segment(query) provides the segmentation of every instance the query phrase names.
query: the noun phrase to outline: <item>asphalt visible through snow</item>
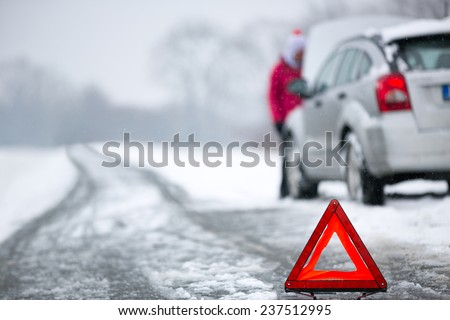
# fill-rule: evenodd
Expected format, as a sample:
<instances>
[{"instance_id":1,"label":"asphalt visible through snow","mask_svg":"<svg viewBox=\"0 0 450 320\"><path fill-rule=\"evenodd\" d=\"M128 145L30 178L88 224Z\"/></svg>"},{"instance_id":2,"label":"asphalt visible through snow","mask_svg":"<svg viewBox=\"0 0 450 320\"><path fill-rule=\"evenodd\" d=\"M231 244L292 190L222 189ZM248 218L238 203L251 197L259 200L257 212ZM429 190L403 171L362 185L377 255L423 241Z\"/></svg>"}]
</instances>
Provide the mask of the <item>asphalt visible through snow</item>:
<instances>
[{"instance_id":1,"label":"asphalt visible through snow","mask_svg":"<svg viewBox=\"0 0 450 320\"><path fill-rule=\"evenodd\" d=\"M303 243L320 217L317 213L304 213L300 218L295 207L278 207L258 209L210 209L192 201L184 190L151 171L128 168L107 169L100 166L101 156L86 146L73 146L66 151L78 172L78 180L74 187L58 205L31 221L0 245L0 299L261 299L302 299L306 297L284 292L284 282L300 251L299 244ZM379 299L450 299L450 261L441 260L435 253L426 253L424 248L406 243L393 243L387 240L377 243L375 258L390 286L387 293L380 293L370 298ZM354 298L358 294L322 295L323 298ZM325 263L339 266L342 262L331 257ZM416 264L426 257L429 264Z\"/></svg>"}]
</instances>

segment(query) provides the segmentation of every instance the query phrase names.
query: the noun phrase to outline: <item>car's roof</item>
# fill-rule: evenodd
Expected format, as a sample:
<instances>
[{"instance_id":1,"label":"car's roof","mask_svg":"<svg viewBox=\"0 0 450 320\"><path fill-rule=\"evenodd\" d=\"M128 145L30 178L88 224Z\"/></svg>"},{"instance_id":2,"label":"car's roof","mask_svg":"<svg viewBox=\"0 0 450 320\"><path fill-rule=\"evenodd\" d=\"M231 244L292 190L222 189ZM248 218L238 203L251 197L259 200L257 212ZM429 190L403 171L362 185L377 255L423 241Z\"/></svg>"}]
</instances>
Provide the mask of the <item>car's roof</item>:
<instances>
[{"instance_id":1,"label":"car's roof","mask_svg":"<svg viewBox=\"0 0 450 320\"><path fill-rule=\"evenodd\" d=\"M304 65L303 75L306 79L310 80L314 79L324 61L335 48L342 42L354 37L363 35L363 31L371 28L379 32L383 28L395 25L402 24L411 20L412 18L392 15L366 15L362 16L354 16L331 20L316 24L308 31L308 41Z\"/></svg>"},{"instance_id":2,"label":"car's roof","mask_svg":"<svg viewBox=\"0 0 450 320\"><path fill-rule=\"evenodd\" d=\"M343 45L345 45L354 41L363 40L369 40L380 46L382 46L403 39L408 39L437 34L450 34L450 18L439 20L416 20L379 29L371 28L358 35L345 39L335 47L335 49L339 48Z\"/></svg>"},{"instance_id":3,"label":"car's roof","mask_svg":"<svg viewBox=\"0 0 450 320\"><path fill-rule=\"evenodd\" d=\"M435 34L439 34L450 33L450 18L439 20L417 20L398 25L385 28L380 30L380 35L384 43L389 43L396 40L408 38L413 38L417 37L430 35Z\"/></svg>"},{"instance_id":4,"label":"car's roof","mask_svg":"<svg viewBox=\"0 0 450 320\"><path fill-rule=\"evenodd\" d=\"M325 60L332 52L343 45L353 41L365 39L373 41L378 45L386 44L400 39L411 38L442 33L450 33L450 18L439 20L413 20L407 17L388 15L371 15L369 16L362 16L333 20L318 24L311 28L308 35L308 43L307 47L303 73L304 77L311 81L317 74Z\"/></svg>"}]
</instances>

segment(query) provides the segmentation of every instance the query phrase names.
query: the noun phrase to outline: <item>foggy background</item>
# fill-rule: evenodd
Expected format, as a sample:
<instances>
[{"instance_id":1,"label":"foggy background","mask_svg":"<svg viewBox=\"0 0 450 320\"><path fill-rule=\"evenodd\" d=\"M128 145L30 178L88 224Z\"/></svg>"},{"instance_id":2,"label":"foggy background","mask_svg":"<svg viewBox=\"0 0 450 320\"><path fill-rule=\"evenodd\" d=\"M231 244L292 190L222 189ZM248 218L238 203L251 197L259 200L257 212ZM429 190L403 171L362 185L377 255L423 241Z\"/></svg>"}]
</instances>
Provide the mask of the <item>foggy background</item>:
<instances>
[{"instance_id":1,"label":"foggy background","mask_svg":"<svg viewBox=\"0 0 450 320\"><path fill-rule=\"evenodd\" d=\"M0 0L0 145L52 146L65 144L121 139L123 132L130 132L133 140L161 141L169 139L178 132L185 136L193 131L200 140L216 140L222 142L233 140L258 139L271 129L266 99L269 71L277 60L285 39L292 29L300 27L305 33L315 23L329 19L362 14L395 14L419 18L444 18L449 10L446 0L353 1L349 0L320 1L316 0L213 1L200 0L180 1L106 0L66 2L54 0L31 1L19 0Z\"/></svg>"}]
</instances>

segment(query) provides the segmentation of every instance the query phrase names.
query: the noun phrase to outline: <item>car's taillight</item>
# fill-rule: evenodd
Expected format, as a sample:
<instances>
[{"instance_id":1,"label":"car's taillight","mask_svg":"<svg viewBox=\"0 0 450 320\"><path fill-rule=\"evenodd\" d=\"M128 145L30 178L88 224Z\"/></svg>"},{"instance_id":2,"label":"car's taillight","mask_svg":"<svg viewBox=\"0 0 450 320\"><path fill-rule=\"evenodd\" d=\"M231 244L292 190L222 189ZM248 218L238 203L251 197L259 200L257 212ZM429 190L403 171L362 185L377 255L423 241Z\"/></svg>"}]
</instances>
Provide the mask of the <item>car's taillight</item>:
<instances>
[{"instance_id":1,"label":"car's taillight","mask_svg":"<svg viewBox=\"0 0 450 320\"><path fill-rule=\"evenodd\" d=\"M408 92L404 75L397 73L384 76L378 79L378 81L376 89L376 93L380 112L385 112L403 110L411 110L410 98Z\"/></svg>"}]
</instances>

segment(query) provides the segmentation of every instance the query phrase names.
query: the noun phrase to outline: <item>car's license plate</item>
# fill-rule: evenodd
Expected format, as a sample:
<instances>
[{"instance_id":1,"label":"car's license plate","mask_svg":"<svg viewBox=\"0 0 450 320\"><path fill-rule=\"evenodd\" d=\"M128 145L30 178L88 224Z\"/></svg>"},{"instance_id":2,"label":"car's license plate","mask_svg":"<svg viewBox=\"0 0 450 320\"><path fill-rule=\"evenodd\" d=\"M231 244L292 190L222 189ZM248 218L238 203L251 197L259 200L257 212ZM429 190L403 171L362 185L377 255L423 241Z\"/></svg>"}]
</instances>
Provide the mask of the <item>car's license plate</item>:
<instances>
[{"instance_id":1,"label":"car's license plate","mask_svg":"<svg viewBox=\"0 0 450 320\"><path fill-rule=\"evenodd\" d=\"M450 91L449 89L450 85L444 85L442 86L443 100L446 101L450 101Z\"/></svg>"}]
</instances>

